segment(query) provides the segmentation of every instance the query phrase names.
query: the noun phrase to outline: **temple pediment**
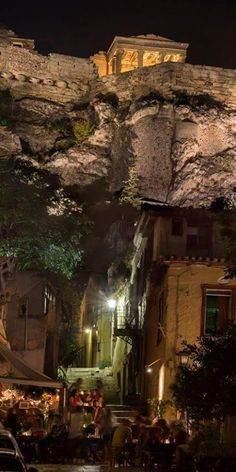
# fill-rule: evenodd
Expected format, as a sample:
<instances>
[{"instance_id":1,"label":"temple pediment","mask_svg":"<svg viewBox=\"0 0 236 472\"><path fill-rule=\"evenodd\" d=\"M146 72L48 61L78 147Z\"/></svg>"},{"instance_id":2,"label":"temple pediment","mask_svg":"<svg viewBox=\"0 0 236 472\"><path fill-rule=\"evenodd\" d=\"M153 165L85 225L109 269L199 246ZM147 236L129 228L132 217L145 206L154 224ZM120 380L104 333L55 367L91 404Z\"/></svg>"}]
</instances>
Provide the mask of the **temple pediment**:
<instances>
[{"instance_id":1,"label":"temple pediment","mask_svg":"<svg viewBox=\"0 0 236 472\"><path fill-rule=\"evenodd\" d=\"M107 52L101 51L90 58L97 65L100 76L116 73L126 72L137 68L155 65L164 62L185 62L188 45L187 43L178 42L164 37L152 34L146 34L148 35L128 36L130 37L120 36L115 36Z\"/></svg>"}]
</instances>

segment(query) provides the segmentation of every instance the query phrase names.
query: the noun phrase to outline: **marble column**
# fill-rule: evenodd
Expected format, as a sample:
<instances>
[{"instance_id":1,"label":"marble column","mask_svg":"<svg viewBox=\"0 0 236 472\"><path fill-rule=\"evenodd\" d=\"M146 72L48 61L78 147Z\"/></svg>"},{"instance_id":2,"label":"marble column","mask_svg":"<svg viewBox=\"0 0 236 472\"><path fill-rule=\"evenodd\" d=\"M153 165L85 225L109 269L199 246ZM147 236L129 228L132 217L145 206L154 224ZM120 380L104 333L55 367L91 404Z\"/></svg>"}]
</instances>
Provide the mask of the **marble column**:
<instances>
[{"instance_id":1,"label":"marble column","mask_svg":"<svg viewBox=\"0 0 236 472\"><path fill-rule=\"evenodd\" d=\"M158 57L159 63L165 62L164 61L165 53L161 52L159 54L159 59Z\"/></svg>"},{"instance_id":2,"label":"marble column","mask_svg":"<svg viewBox=\"0 0 236 472\"><path fill-rule=\"evenodd\" d=\"M116 53L116 71L114 72L119 73L122 71L122 61L123 53L124 53L123 49L118 49Z\"/></svg>"},{"instance_id":3,"label":"marble column","mask_svg":"<svg viewBox=\"0 0 236 472\"><path fill-rule=\"evenodd\" d=\"M138 67L143 67L143 61L144 51L140 49L137 51L138 55Z\"/></svg>"},{"instance_id":4,"label":"marble column","mask_svg":"<svg viewBox=\"0 0 236 472\"><path fill-rule=\"evenodd\" d=\"M113 74L116 73L116 57L113 57L110 62L110 69L109 73Z\"/></svg>"}]
</instances>

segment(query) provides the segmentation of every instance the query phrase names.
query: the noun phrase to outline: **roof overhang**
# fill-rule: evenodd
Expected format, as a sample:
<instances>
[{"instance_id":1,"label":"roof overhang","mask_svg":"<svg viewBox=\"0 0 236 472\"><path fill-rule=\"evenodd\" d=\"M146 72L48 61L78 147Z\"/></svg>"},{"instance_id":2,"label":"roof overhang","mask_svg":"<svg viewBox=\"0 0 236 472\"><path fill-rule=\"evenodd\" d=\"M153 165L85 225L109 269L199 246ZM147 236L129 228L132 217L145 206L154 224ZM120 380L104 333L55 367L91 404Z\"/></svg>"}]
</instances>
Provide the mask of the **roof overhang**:
<instances>
[{"instance_id":1,"label":"roof overhang","mask_svg":"<svg viewBox=\"0 0 236 472\"><path fill-rule=\"evenodd\" d=\"M29 379L13 377L0 377L0 383L4 383L21 385L25 385L38 387L53 388L60 389L64 388L64 385L60 382L55 381L51 380L45 381L39 381Z\"/></svg>"}]
</instances>

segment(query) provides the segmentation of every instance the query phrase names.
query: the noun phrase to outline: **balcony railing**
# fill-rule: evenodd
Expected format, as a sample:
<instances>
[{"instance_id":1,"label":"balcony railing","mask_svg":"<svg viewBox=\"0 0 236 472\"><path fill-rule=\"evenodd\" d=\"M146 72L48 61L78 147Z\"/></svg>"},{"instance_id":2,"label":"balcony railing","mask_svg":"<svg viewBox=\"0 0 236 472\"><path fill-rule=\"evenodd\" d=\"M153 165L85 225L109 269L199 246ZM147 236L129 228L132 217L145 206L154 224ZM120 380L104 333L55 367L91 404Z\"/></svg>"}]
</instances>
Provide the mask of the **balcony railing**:
<instances>
[{"instance_id":1,"label":"balcony railing","mask_svg":"<svg viewBox=\"0 0 236 472\"><path fill-rule=\"evenodd\" d=\"M126 340L127 341L128 339L133 340L131 339L137 336L137 332L141 329L141 326L139 326L138 317L136 312L127 314L120 310L115 311L114 322L114 335L122 338Z\"/></svg>"}]
</instances>

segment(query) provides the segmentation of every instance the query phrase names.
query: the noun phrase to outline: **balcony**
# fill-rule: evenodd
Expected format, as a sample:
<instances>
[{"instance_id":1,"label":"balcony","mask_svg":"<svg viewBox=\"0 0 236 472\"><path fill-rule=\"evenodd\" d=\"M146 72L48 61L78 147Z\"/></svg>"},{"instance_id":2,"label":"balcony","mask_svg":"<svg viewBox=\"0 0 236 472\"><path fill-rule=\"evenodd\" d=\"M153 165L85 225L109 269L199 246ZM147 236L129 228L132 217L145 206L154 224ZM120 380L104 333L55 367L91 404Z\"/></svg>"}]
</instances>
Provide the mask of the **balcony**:
<instances>
[{"instance_id":1,"label":"balcony","mask_svg":"<svg viewBox=\"0 0 236 472\"><path fill-rule=\"evenodd\" d=\"M128 315L123 313L124 312L115 311L114 318L114 326L113 330L114 336L120 337L120 338L124 340L130 344L133 344L133 342L141 333L141 327L139 324L139 320L137 314L138 313L131 313Z\"/></svg>"}]
</instances>

